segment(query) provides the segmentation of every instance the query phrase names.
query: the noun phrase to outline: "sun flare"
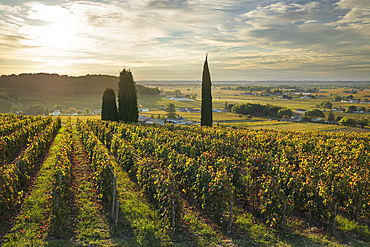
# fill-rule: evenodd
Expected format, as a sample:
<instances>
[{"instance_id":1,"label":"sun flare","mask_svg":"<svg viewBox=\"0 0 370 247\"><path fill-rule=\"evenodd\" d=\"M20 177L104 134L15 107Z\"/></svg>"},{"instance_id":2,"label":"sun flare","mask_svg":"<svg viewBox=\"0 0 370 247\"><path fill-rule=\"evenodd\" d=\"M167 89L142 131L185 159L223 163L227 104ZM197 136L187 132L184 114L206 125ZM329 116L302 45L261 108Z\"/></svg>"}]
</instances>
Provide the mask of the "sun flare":
<instances>
[{"instance_id":1,"label":"sun flare","mask_svg":"<svg viewBox=\"0 0 370 247\"><path fill-rule=\"evenodd\" d=\"M69 26L65 24L61 21L57 21L57 22L51 24L47 26L39 27L35 35L36 36L40 46L48 48L66 49L74 43L74 39L77 32L74 28Z\"/></svg>"}]
</instances>

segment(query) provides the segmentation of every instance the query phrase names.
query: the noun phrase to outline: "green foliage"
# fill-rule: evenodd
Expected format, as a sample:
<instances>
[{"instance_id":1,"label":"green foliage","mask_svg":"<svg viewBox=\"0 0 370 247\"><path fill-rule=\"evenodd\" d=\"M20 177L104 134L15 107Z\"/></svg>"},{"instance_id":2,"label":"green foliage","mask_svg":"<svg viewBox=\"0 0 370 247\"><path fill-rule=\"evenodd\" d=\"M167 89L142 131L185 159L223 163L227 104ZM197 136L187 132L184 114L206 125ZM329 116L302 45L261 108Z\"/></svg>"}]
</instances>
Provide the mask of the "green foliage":
<instances>
[{"instance_id":1,"label":"green foliage","mask_svg":"<svg viewBox=\"0 0 370 247\"><path fill-rule=\"evenodd\" d=\"M346 116L342 118L338 123L341 125L347 126L356 127L356 120L347 116Z\"/></svg>"},{"instance_id":2,"label":"green foliage","mask_svg":"<svg viewBox=\"0 0 370 247\"><path fill-rule=\"evenodd\" d=\"M357 107L352 105L350 106L348 106L348 108L346 110L347 113L354 113L352 112L357 111Z\"/></svg>"},{"instance_id":3,"label":"green foliage","mask_svg":"<svg viewBox=\"0 0 370 247\"><path fill-rule=\"evenodd\" d=\"M101 119L104 120L114 121L118 121L118 115L117 111L116 98L115 94L114 89L110 88L107 88L104 93L102 99L102 106Z\"/></svg>"},{"instance_id":4,"label":"green foliage","mask_svg":"<svg viewBox=\"0 0 370 247\"><path fill-rule=\"evenodd\" d=\"M363 106L359 108L359 111L367 112L365 111L367 110L365 106Z\"/></svg>"},{"instance_id":5,"label":"green foliage","mask_svg":"<svg viewBox=\"0 0 370 247\"><path fill-rule=\"evenodd\" d=\"M133 78L132 74L130 70L123 69L120 73L118 87L118 103L119 101L118 110L118 119L125 122L138 122L138 118L139 114L138 115L137 93L136 84Z\"/></svg>"},{"instance_id":6,"label":"green foliage","mask_svg":"<svg viewBox=\"0 0 370 247\"><path fill-rule=\"evenodd\" d=\"M33 137L42 131L47 125L51 123L52 119L51 118L41 119L41 115L30 122L27 121L20 124L16 124L16 126L11 126L7 125L3 128L8 130L6 131L11 133L9 135L5 135L0 137L0 157L2 162L5 162L17 152L21 147L27 143L31 142Z\"/></svg>"},{"instance_id":7,"label":"green foliage","mask_svg":"<svg viewBox=\"0 0 370 247\"><path fill-rule=\"evenodd\" d=\"M92 177L95 182L99 193L99 197L107 201L112 197L112 183L114 175L112 161L105 147L100 143L98 139L88 127L82 121L78 119L77 122L77 127L80 134L80 137L89 156L90 161L94 176Z\"/></svg>"},{"instance_id":8,"label":"green foliage","mask_svg":"<svg viewBox=\"0 0 370 247\"><path fill-rule=\"evenodd\" d=\"M294 210L302 210L313 219L331 224L334 217L334 204L338 201L338 206L350 215L363 214L367 215L369 210L365 208L369 200L369 194L366 188L366 170L362 168L368 163L367 149L369 144L367 135L324 134L284 131L258 130L260 131L201 128L193 126L180 127L176 126L141 126L119 125L113 123L109 125L110 129L122 135L135 148L137 153L146 157L150 156L162 161L176 178L180 186L189 196L193 196L203 208L220 220L227 218L227 211L231 198L241 197L253 204L262 214L267 223L273 226L282 227L286 226L286 220ZM240 168L236 164L243 164Z\"/></svg>"},{"instance_id":9,"label":"green foliage","mask_svg":"<svg viewBox=\"0 0 370 247\"><path fill-rule=\"evenodd\" d=\"M278 117L282 117L286 115L287 116L291 117L293 114L292 110L288 108L282 108L284 109L280 109L277 114Z\"/></svg>"},{"instance_id":10,"label":"green foliage","mask_svg":"<svg viewBox=\"0 0 370 247\"><path fill-rule=\"evenodd\" d=\"M50 198L52 217L51 221L52 227L52 231L58 233L65 230L66 225L69 221L68 217L70 212L67 202L71 191L71 171L72 165L70 160L72 152L72 138L71 133L72 129L70 117L67 121L64 134L63 135L60 143L58 152L55 158L55 164L53 169L52 188Z\"/></svg>"},{"instance_id":11,"label":"green foliage","mask_svg":"<svg viewBox=\"0 0 370 247\"><path fill-rule=\"evenodd\" d=\"M173 119L177 117L176 114L175 105L171 103L172 104L170 104L166 107L166 111L168 112L167 116L168 118L172 118Z\"/></svg>"},{"instance_id":12,"label":"green foliage","mask_svg":"<svg viewBox=\"0 0 370 247\"><path fill-rule=\"evenodd\" d=\"M333 112L331 110L328 114L328 121L335 121L335 117Z\"/></svg>"},{"instance_id":13,"label":"green foliage","mask_svg":"<svg viewBox=\"0 0 370 247\"><path fill-rule=\"evenodd\" d=\"M11 232L10 232L0 240L0 246L45 246L45 239L49 237L48 224L49 224L50 204L49 198L51 187L52 174L56 156L59 149L59 145L64 128L62 128L54 139L49 151L45 150L48 154L38 173L37 181L23 201L20 212L14 220ZM12 205L12 211L14 206Z\"/></svg>"},{"instance_id":14,"label":"green foliage","mask_svg":"<svg viewBox=\"0 0 370 247\"><path fill-rule=\"evenodd\" d=\"M317 118L321 117L324 118L325 116L325 115L321 110L317 109L312 109L314 110L307 111L305 114L306 117Z\"/></svg>"},{"instance_id":15,"label":"green foliage","mask_svg":"<svg viewBox=\"0 0 370 247\"><path fill-rule=\"evenodd\" d=\"M232 105L231 103L232 106L230 110L232 113L236 114L240 113L240 111L241 105L239 104Z\"/></svg>"},{"instance_id":16,"label":"green foliage","mask_svg":"<svg viewBox=\"0 0 370 247\"><path fill-rule=\"evenodd\" d=\"M346 101L351 100L355 99L354 98L354 96L352 95L347 95L345 98Z\"/></svg>"},{"instance_id":17,"label":"green foliage","mask_svg":"<svg viewBox=\"0 0 370 247\"><path fill-rule=\"evenodd\" d=\"M339 102L343 99L337 94L334 94L332 97L333 101L338 102Z\"/></svg>"},{"instance_id":18,"label":"green foliage","mask_svg":"<svg viewBox=\"0 0 370 247\"><path fill-rule=\"evenodd\" d=\"M91 112L89 108L85 108L83 112L84 115L87 116L91 114ZM116 107L116 109L117 109L117 108Z\"/></svg>"},{"instance_id":19,"label":"green foliage","mask_svg":"<svg viewBox=\"0 0 370 247\"><path fill-rule=\"evenodd\" d=\"M140 85L136 85L138 95L139 94L143 94L158 95L160 94L160 89L159 91L158 87L153 88L149 87L147 87Z\"/></svg>"},{"instance_id":20,"label":"green foliage","mask_svg":"<svg viewBox=\"0 0 370 247\"><path fill-rule=\"evenodd\" d=\"M336 218L336 222L338 226L338 228L347 233L353 234L357 234L362 237L366 239L366 241L370 241L370 231L368 226L363 224L360 224L359 222L352 220L350 220L342 216L338 215Z\"/></svg>"},{"instance_id":21,"label":"green foliage","mask_svg":"<svg viewBox=\"0 0 370 247\"><path fill-rule=\"evenodd\" d=\"M321 103L320 106L321 107L325 109L332 109L332 103L328 101L325 101Z\"/></svg>"},{"instance_id":22,"label":"green foliage","mask_svg":"<svg viewBox=\"0 0 370 247\"><path fill-rule=\"evenodd\" d=\"M8 94L4 92L0 92L0 99L5 100L10 100L10 98Z\"/></svg>"},{"instance_id":23,"label":"green foliage","mask_svg":"<svg viewBox=\"0 0 370 247\"><path fill-rule=\"evenodd\" d=\"M24 114L29 115L48 115L49 112L46 106L45 108L43 105L37 104L39 105L32 105L27 109L24 111ZM45 114L46 113L48 114Z\"/></svg>"},{"instance_id":24,"label":"green foliage","mask_svg":"<svg viewBox=\"0 0 370 247\"><path fill-rule=\"evenodd\" d=\"M236 114L251 115L265 116L278 117L278 111L285 108L278 106L271 105L269 104L265 105L248 103L246 104L229 104L228 107L229 111Z\"/></svg>"},{"instance_id":25,"label":"green foliage","mask_svg":"<svg viewBox=\"0 0 370 247\"><path fill-rule=\"evenodd\" d=\"M14 88L10 88L7 90L7 94L8 94L10 98L14 99L16 102L17 97L19 93L20 92L16 89Z\"/></svg>"},{"instance_id":26,"label":"green foliage","mask_svg":"<svg viewBox=\"0 0 370 247\"><path fill-rule=\"evenodd\" d=\"M10 111L14 113L21 110L20 109L18 106L14 105L10 107L9 110Z\"/></svg>"},{"instance_id":27,"label":"green foliage","mask_svg":"<svg viewBox=\"0 0 370 247\"><path fill-rule=\"evenodd\" d=\"M211 83L211 79L208 65L207 56L206 57L203 68L202 85L202 95L201 116L201 126L212 126L213 119L212 112L212 98L211 87L212 87Z\"/></svg>"},{"instance_id":28,"label":"green foliage","mask_svg":"<svg viewBox=\"0 0 370 247\"><path fill-rule=\"evenodd\" d=\"M68 112L69 114L76 113L76 109L74 107L70 107L68 110Z\"/></svg>"},{"instance_id":29,"label":"green foliage","mask_svg":"<svg viewBox=\"0 0 370 247\"><path fill-rule=\"evenodd\" d=\"M142 158L138 159L134 151L134 148L123 140L124 135L117 134L117 132L121 132L125 130L117 125L111 125L117 127L115 130L116 134L112 137L110 135L112 129L106 128L104 124L98 122L88 121L88 125L94 130L94 132L105 145L111 147L111 152L115 154L119 163L123 166L123 168L136 178L140 186L147 194L151 200L157 207L161 217L167 226L176 227L172 225L173 223L173 216L175 216L175 221L178 222L181 217L181 203L178 185L173 175L163 163L163 161L156 159L159 157L150 158L146 155L144 156L148 158ZM137 142L134 146L145 145L146 147L141 149L138 153L143 154L148 148L151 149L146 142Z\"/></svg>"},{"instance_id":30,"label":"green foliage","mask_svg":"<svg viewBox=\"0 0 370 247\"><path fill-rule=\"evenodd\" d=\"M61 119L57 118L52 122L50 117L36 122L28 127L15 132L12 138L7 140L14 140L14 142L10 143L13 153L19 149L19 143L22 143L22 139L27 141L29 144L23 154L17 158L17 160L8 165L4 165L0 167L0 189L1 193L0 202L0 213L2 213L20 202L23 192L22 188L30 178L30 174L34 169L36 161L46 149L53 139L55 133L61 128ZM34 135L40 127L42 131L39 135ZM29 137L26 133L31 134ZM3 145L0 150L4 149Z\"/></svg>"},{"instance_id":31,"label":"green foliage","mask_svg":"<svg viewBox=\"0 0 370 247\"><path fill-rule=\"evenodd\" d=\"M54 105L53 111L54 110L59 110L61 113L63 111L63 107L60 105Z\"/></svg>"},{"instance_id":32,"label":"green foliage","mask_svg":"<svg viewBox=\"0 0 370 247\"><path fill-rule=\"evenodd\" d=\"M369 125L369 120L366 118L359 120L359 125L360 123L361 128L365 128L364 127Z\"/></svg>"}]
</instances>

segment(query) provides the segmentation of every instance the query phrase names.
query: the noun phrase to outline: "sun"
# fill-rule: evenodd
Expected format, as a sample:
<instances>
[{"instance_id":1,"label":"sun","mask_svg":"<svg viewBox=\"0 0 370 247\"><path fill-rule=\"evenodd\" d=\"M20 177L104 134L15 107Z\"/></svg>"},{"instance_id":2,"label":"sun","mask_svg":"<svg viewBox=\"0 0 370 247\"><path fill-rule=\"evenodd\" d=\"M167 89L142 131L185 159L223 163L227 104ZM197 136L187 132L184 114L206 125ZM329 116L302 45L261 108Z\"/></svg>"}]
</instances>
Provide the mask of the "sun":
<instances>
[{"instance_id":1,"label":"sun","mask_svg":"<svg viewBox=\"0 0 370 247\"><path fill-rule=\"evenodd\" d=\"M35 36L41 47L47 48L62 49L66 49L74 44L75 38L77 33L76 29L59 20L59 21L52 23L47 26L39 27L36 31Z\"/></svg>"},{"instance_id":2,"label":"sun","mask_svg":"<svg viewBox=\"0 0 370 247\"><path fill-rule=\"evenodd\" d=\"M57 6L49 6L39 3L29 3L30 9L28 12L28 18L35 21L36 25L27 25L23 31L28 34L28 35L35 45L42 48L65 49L76 43L75 38L78 33L79 23L78 17L67 7Z\"/></svg>"}]
</instances>

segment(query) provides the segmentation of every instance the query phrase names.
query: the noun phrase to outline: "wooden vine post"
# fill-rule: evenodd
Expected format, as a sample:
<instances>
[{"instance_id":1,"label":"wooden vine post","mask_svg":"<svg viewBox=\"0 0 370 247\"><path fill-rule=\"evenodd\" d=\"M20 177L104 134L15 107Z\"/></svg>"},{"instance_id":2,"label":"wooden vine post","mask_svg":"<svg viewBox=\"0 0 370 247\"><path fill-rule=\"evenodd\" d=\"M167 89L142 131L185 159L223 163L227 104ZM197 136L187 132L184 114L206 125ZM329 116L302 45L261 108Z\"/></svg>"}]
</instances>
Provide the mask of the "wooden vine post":
<instances>
[{"instance_id":1,"label":"wooden vine post","mask_svg":"<svg viewBox=\"0 0 370 247\"><path fill-rule=\"evenodd\" d=\"M228 233L231 233L232 228L233 216L233 201L231 201L230 204L230 211L229 218L228 231L227 229Z\"/></svg>"},{"instance_id":2,"label":"wooden vine post","mask_svg":"<svg viewBox=\"0 0 370 247\"><path fill-rule=\"evenodd\" d=\"M172 207L173 219L172 219L173 233L175 230L175 203L173 198L172 200Z\"/></svg>"},{"instance_id":3,"label":"wooden vine post","mask_svg":"<svg viewBox=\"0 0 370 247\"><path fill-rule=\"evenodd\" d=\"M335 202L334 216L333 221L333 229L332 229L334 234L335 230L336 225L335 227L336 220L335 217L336 219L337 209L337 204L339 203Z\"/></svg>"},{"instance_id":4,"label":"wooden vine post","mask_svg":"<svg viewBox=\"0 0 370 247\"><path fill-rule=\"evenodd\" d=\"M286 212L287 204L287 200L285 200L284 205L283 217L282 230L284 231L285 230L286 222Z\"/></svg>"},{"instance_id":5,"label":"wooden vine post","mask_svg":"<svg viewBox=\"0 0 370 247\"><path fill-rule=\"evenodd\" d=\"M119 209L119 201L117 198L116 203L116 210L115 225L115 229L117 230L118 221Z\"/></svg>"},{"instance_id":6,"label":"wooden vine post","mask_svg":"<svg viewBox=\"0 0 370 247\"><path fill-rule=\"evenodd\" d=\"M363 195L361 196L356 208L354 217L356 221L358 221L358 217L361 210L363 198ZM363 191L366 191L367 184L365 184Z\"/></svg>"},{"instance_id":7,"label":"wooden vine post","mask_svg":"<svg viewBox=\"0 0 370 247\"><path fill-rule=\"evenodd\" d=\"M112 198L113 196L112 201L112 209L111 216L114 221L115 201L116 203L116 190L117 176L114 176L113 183L113 193ZM118 212L117 213L118 215Z\"/></svg>"}]
</instances>

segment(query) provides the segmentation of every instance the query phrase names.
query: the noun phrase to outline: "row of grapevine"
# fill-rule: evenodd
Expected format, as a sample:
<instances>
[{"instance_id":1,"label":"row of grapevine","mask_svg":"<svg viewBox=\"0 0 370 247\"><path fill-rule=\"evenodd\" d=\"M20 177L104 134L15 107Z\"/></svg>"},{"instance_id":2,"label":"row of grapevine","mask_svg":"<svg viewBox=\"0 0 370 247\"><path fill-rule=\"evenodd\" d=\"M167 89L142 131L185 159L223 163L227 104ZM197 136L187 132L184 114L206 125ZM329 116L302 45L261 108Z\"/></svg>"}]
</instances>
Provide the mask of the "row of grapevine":
<instances>
[{"instance_id":1,"label":"row of grapevine","mask_svg":"<svg viewBox=\"0 0 370 247\"><path fill-rule=\"evenodd\" d=\"M115 174L114 169L113 161L111 159L105 146L101 144L97 137L94 134L81 120L77 119L77 128L79 132L82 142L89 156L90 161L93 172L93 179L96 185L99 192L99 197L107 201L113 198L113 179Z\"/></svg>"},{"instance_id":2,"label":"row of grapevine","mask_svg":"<svg viewBox=\"0 0 370 247\"><path fill-rule=\"evenodd\" d=\"M22 189L25 184L30 178L30 174L36 164L36 160L43 154L54 138L54 136L60 128L61 124L61 119L57 118L44 129L39 136L35 137L21 156L17 161L11 164L0 167L0 213L4 213L6 209L7 210L11 209L15 205L19 203L23 193Z\"/></svg>"},{"instance_id":3,"label":"row of grapevine","mask_svg":"<svg viewBox=\"0 0 370 247\"><path fill-rule=\"evenodd\" d=\"M22 128L7 136L0 136L0 158L4 163L12 156L17 152L18 152L21 147L28 143L42 130L49 124L53 121L51 117L41 119L41 115L36 121Z\"/></svg>"},{"instance_id":4,"label":"row of grapevine","mask_svg":"<svg viewBox=\"0 0 370 247\"><path fill-rule=\"evenodd\" d=\"M13 114L14 113L9 113L3 114L5 113L0 113L0 125L1 125L9 123L14 122L28 118L28 116Z\"/></svg>"},{"instance_id":5,"label":"row of grapevine","mask_svg":"<svg viewBox=\"0 0 370 247\"><path fill-rule=\"evenodd\" d=\"M188 127L185 129L192 129L191 133L181 133L187 136L201 135L205 141L208 148L219 155L227 154L237 162L241 162L248 169L252 185L248 191L255 191L248 196L254 197L258 205L262 205L262 212L271 215L271 220L276 220L278 214L282 220L289 209L304 211L308 213L310 217L330 222L336 213L335 205L357 219L361 210L368 215L369 195L366 189L369 179L368 171L369 157L368 153L369 147L369 134L350 134L346 133L332 134L313 132L271 131L267 130L250 131L210 128L200 128ZM184 138L193 147L202 146L200 142L191 142L195 139ZM275 184L275 190L270 190L272 180ZM170 139L173 143L173 138L164 137L164 141ZM283 204L276 204L275 199ZM311 171L309 177L307 171ZM222 142L216 140L221 138ZM328 193L333 190L337 192ZM165 132L161 128L161 133ZM302 191L297 191L298 187Z\"/></svg>"},{"instance_id":6,"label":"row of grapevine","mask_svg":"<svg viewBox=\"0 0 370 247\"><path fill-rule=\"evenodd\" d=\"M133 149L122 140L115 135L112 135L108 129L102 128L98 132L96 128L93 128L95 135L107 146L111 146L112 139L115 140L112 148L117 151L119 148L119 152L127 154L127 156L120 155L117 160L128 172L135 175L140 186L147 194L150 199L156 206L161 217L166 226L174 228L181 216L181 200L177 184L173 176L169 170L160 166L160 162L158 160L148 157L143 158L136 155L133 151ZM88 125L92 128L91 124Z\"/></svg>"},{"instance_id":7,"label":"row of grapevine","mask_svg":"<svg viewBox=\"0 0 370 247\"><path fill-rule=\"evenodd\" d=\"M186 191L188 195L192 196L201 204L202 208L208 210L215 219L222 220L227 219L227 213L229 208L229 204L233 201L233 197L234 189L233 182L237 183L238 177L229 174L239 174L235 172L238 168L232 165L229 160L224 159L220 159L209 153L205 153L196 159L190 158L173 150L169 146L163 145L159 145L152 140L138 137L137 135L133 135L133 137L127 140L132 148L141 156L148 156L155 159L157 164L151 168L154 175L157 171L168 170L173 176L179 185L181 190ZM124 130L124 126L119 127L115 126L114 130L116 133L113 138L111 149L113 153L117 153L117 160L122 163L120 159L127 160L127 156L132 158L132 155L127 154L127 151L119 147L118 143L126 143L122 138L121 133L125 131L127 136L129 130ZM105 133L108 137L112 135L102 122L96 122L88 121L89 125L101 136L106 140ZM128 164L133 163L130 160ZM140 169L139 165L136 169Z\"/></svg>"},{"instance_id":8,"label":"row of grapevine","mask_svg":"<svg viewBox=\"0 0 370 247\"><path fill-rule=\"evenodd\" d=\"M30 123L35 121L37 119L39 120L39 118L37 118L30 117L25 119L17 121L4 123L2 124L0 123L1 128L0 129L0 136L9 135L17 130L21 128L23 128L30 124Z\"/></svg>"},{"instance_id":9,"label":"row of grapevine","mask_svg":"<svg viewBox=\"0 0 370 247\"><path fill-rule=\"evenodd\" d=\"M339 209L351 217L358 219L360 212L369 215L369 190L366 189L369 182L369 174L368 167L370 160L368 155L370 138L368 134L331 134L316 132L264 131L230 131L234 134L229 139L238 140L239 148L234 149L233 155L239 158L248 167L252 180L251 190L257 188L249 197L257 197L264 213L271 215L270 221L284 221L284 216L294 210L306 212L311 218L329 223L333 221ZM216 130L202 128L203 132L212 132L215 137Z\"/></svg>"},{"instance_id":10,"label":"row of grapevine","mask_svg":"<svg viewBox=\"0 0 370 247\"><path fill-rule=\"evenodd\" d=\"M220 159L226 159L229 166L237 167L241 169L230 169L226 176L243 180L242 184L233 182L239 200L243 200L263 214L268 222L272 224L285 224L285 220L295 209L306 213L310 218L330 223L338 212L343 212L356 219L361 215L369 214L369 174L368 167L370 159L368 154L370 139L368 134L350 134L346 133L334 134L315 132L302 132L259 130L237 130L217 128L181 127L165 127L110 124L109 128L114 132L120 133L123 137L154 156L159 155L163 158L173 156L172 152L194 158L201 157L206 151ZM180 156L169 163L175 164L181 160ZM183 175L178 178L187 180Z\"/></svg>"},{"instance_id":11,"label":"row of grapevine","mask_svg":"<svg viewBox=\"0 0 370 247\"><path fill-rule=\"evenodd\" d=\"M52 219L52 225L54 230L65 225L68 216L70 212L67 202L71 189L71 171L72 165L70 160L72 152L72 137L71 133L72 131L71 118L69 118L66 123L65 130L60 143L58 152L55 159L55 165L53 169L52 188L50 198L51 203Z\"/></svg>"},{"instance_id":12,"label":"row of grapevine","mask_svg":"<svg viewBox=\"0 0 370 247\"><path fill-rule=\"evenodd\" d=\"M144 154L144 158L137 155L133 147L123 140L116 134L112 136L111 148L111 152L116 155L117 162L122 165L125 170L136 177L139 185L147 194L152 203L156 206L161 217L166 226L174 228L181 217L181 213L182 205L178 185L175 178L171 172L161 164L160 160L154 158ZM99 132L95 129L97 133Z\"/></svg>"}]
</instances>

